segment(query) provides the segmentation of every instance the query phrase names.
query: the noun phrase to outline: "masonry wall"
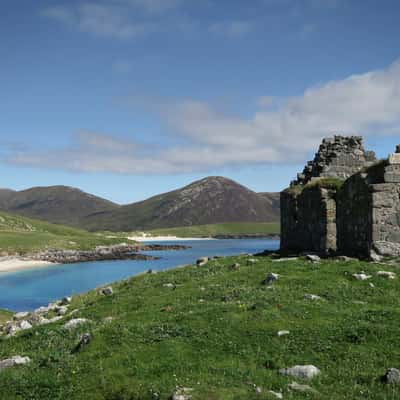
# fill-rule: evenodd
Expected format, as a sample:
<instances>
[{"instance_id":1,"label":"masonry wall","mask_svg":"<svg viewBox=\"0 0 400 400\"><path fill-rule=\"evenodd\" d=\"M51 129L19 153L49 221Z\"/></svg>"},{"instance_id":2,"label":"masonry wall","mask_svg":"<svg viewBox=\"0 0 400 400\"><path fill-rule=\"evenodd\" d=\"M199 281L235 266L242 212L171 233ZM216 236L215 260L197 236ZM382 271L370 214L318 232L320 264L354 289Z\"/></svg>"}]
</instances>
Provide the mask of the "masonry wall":
<instances>
[{"instance_id":1,"label":"masonry wall","mask_svg":"<svg viewBox=\"0 0 400 400\"><path fill-rule=\"evenodd\" d=\"M337 196L337 242L338 252L349 256L362 257L368 257L370 253L372 234L372 195L370 187L361 174L356 174L345 182Z\"/></svg>"},{"instance_id":2,"label":"masonry wall","mask_svg":"<svg viewBox=\"0 0 400 400\"><path fill-rule=\"evenodd\" d=\"M334 191L315 186L308 188L304 188L301 193L297 193L289 189L281 193L281 251L285 253L298 252L314 252L325 254L336 250L336 203Z\"/></svg>"}]
</instances>

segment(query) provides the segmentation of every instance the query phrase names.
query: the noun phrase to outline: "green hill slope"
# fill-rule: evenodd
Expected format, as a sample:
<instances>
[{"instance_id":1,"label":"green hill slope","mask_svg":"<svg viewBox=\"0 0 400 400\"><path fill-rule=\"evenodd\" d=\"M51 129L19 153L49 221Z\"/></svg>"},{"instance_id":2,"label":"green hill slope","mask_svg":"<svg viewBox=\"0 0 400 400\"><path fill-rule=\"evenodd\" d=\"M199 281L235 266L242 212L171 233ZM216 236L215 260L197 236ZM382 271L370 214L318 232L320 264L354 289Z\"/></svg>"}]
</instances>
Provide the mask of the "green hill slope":
<instances>
[{"instance_id":1,"label":"green hill slope","mask_svg":"<svg viewBox=\"0 0 400 400\"><path fill-rule=\"evenodd\" d=\"M171 235L179 237L209 237L221 235L280 235L280 223L225 223L223 224L214 224L183 227L159 229L151 230L150 233L154 235Z\"/></svg>"},{"instance_id":2,"label":"green hill slope","mask_svg":"<svg viewBox=\"0 0 400 400\"><path fill-rule=\"evenodd\" d=\"M113 285L114 294L108 297L102 296L95 291L73 299L70 309L77 310L74 315L56 323L33 328L8 339L0 339L0 359L18 355L31 357L32 363L3 370L0 374L0 399L76 399L95 400L169 399L177 386L192 388L192 400L222 400L275 399L267 391L283 392L283 399L386 400L400 398L400 387L381 384L380 378L390 366L400 368L400 354L396 346L400 333L400 279L388 280L377 277L376 271L390 267L358 262L340 262L324 261L317 265L301 260L274 262L268 258L257 258L254 264L245 257L216 259L201 268L192 267L154 274L147 274ZM280 375L279 369L301 364L314 364L322 374L310 381ZM70 332L62 328L66 320L79 317L87 318L89 322ZM287 385L294 381L311 386L316 394L290 391ZM92 341L79 352L73 352L81 334L91 332ZM270 287L261 283L269 272L281 274L280 279ZM373 277L369 281L357 281L350 275L362 270ZM321 295L321 300L306 300L305 294ZM276 334L281 330L288 330L291 334L280 337ZM235 262L241 263L238 269L229 268Z\"/></svg>"},{"instance_id":3,"label":"green hill slope","mask_svg":"<svg viewBox=\"0 0 400 400\"><path fill-rule=\"evenodd\" d=\"M101 244L112 244L122 241L119 239L111 239L99 234L94 234L78 229L49 223L3 212L0 212L0 254L6 254L25 253L48 248L69 249L90 249Z\"/></svg>"}]
</instances>

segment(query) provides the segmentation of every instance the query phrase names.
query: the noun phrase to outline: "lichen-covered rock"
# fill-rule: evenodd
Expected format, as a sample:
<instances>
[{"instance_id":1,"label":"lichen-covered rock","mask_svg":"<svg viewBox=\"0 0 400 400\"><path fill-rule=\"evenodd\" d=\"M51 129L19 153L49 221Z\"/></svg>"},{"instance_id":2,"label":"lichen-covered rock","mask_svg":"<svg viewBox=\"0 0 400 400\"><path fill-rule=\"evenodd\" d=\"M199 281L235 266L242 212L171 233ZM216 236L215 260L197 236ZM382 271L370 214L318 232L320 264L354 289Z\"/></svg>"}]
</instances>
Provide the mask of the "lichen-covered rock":
<instances>
[{"instance_id":1,"label":"lichen-covered rock","mask_svg":"<svg viewBox=\"0 0 400 400\"><path fill-rule=\"evenodd\" d=\"M265 285L271 285L280 279L280 275L276 273L269 273L265 279L264 279L262 283Z\"/></svg>"},{"instance_id":2,"label":"lichen-covered rock","mask_svg":"<svg viewBox=\"0 0 400 400\"><path fill-rule=\"evenodd\" d=\"M377 274L378 277L380 277L388 279L396 279L396 273L388 271L378 271Z\"/></svg>"},{"instance_id":3,"label":"lichen-covered rock","mask_svg":"<svg viewBox=\"0 0 400 400\"><path fill-rule=\"evenodd\" d=\"M208 263L209 259L209 257L203 257L199 258L196 262L196 265L201 267L202 266L206 265Z\"/></svg>"},{"instance_id":4,"label":"lichen-covered rock","mask_svg":"<svg viewBox=\"0 0 400 400\"><path fill-rule=\"evenodd\" d=\"M100 291L101 294L105 296L109 296L113 295L113 290L111 286L103 288Z\"/></svg>"}]
</instances>

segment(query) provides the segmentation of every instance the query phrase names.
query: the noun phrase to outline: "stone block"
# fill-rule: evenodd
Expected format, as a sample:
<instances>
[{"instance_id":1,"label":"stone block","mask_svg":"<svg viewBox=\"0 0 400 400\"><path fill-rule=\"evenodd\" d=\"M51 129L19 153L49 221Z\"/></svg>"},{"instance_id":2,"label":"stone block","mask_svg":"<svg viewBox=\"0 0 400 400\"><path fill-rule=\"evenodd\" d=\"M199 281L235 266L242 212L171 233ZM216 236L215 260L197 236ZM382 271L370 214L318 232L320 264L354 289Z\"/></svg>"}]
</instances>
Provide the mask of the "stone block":
<instances>
[{"instance_id":1,"label":"stone block","mask_svg":"<svg viewBox=\"0 0 400 400\"><path fill-rule=\"evenodd\" d=\"M391 164L400 164L400 153L393 153L395 154L390 154L388 160L390 165Z\"/></svg>"}]
</instances>

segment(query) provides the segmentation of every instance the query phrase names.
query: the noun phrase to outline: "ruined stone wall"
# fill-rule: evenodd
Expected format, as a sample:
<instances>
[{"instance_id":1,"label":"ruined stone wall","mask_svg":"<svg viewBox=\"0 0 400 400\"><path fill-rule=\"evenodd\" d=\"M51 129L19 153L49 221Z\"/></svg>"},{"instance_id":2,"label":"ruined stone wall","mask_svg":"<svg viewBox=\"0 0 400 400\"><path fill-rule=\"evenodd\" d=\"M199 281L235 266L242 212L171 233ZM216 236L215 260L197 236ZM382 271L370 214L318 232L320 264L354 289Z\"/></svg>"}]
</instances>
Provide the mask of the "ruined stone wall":
<instances>
[{"instance_id":1,"label":"ruined stone wall","mask_svg":"<svg viewBox=\"0 0 400 400\"><path fill-rule=\"evenodd\" d=\"M333 178L346 179L359 171L366 166L371 164L376 161L374 152L364 150L362 137L358 136L351 136L349 137L336 135L332 138L327 138L323 139L318 151L315 155L314 160L307 163L302 173L298 174L297 180L292 183L297 184L304 185L316 178Z\"/></svg>"},{"instance_id":2,"label":"ruined stone wall","mask_svg":"<svg viewBox=\"0 0 400 400\"><path fill-rule=\"evenodd\" d=\"M345 255L359 257L368 257L370 252L372 233L372 196L371 189L369 185L361 174L356 174L345 182L337 196L337 222L338 252Z\"/></svg>"},{"instance_id":3,"label":"ruined stone wall","mask_svg":"<svg viewBox=\"0 0 400 400\"><path fill-rule=\"evenodd\" d=\"M297 193L289 189L281 193L281 225L283 228L281 234L281 250L286 253L306 251L321 253L326 254L336 250L336 209L335 192L330 190L314 186L315 187L305 188L301 193Z\"/></svg>"},{"instance_id":4,"label":"ruined stone wall","mask_svg":"<svg viewBox=\"0 0 400 400\"><path fill-rule=\"evenodd\" d=\"M400 162L393 154L388 161L381 162L362 173L355 175L346 181L338 195L337 212L338 246L339 252L349 255L364 257L368 257L375 253L379 255L394 256L400 256Z\"/></svg>"},{"instance_id":5,"label":"ruined stone wall","mask_svg":"<svg viewBox=\"0 0 400 400\"><path fill-rule=\"evenodd\" d=\"M376 160L373 152L365 151L361 137L357 136L346 137L342 136L336 136L332 138L324 139L313 161L308 162L302 173L298 175L298 179L292 183L290 188L281 193L281 248L283 252L312 251L320 253L328 253L337 249L336 206L336 188L325 189L322 180L326 178L333 178L341 180L345 180L365 167L370 165Z\"/></svg>"}]
</instances>

